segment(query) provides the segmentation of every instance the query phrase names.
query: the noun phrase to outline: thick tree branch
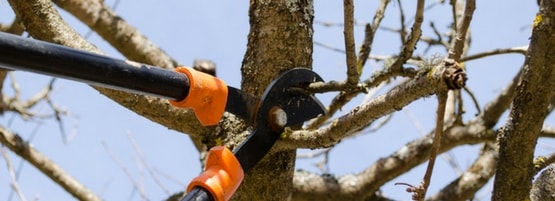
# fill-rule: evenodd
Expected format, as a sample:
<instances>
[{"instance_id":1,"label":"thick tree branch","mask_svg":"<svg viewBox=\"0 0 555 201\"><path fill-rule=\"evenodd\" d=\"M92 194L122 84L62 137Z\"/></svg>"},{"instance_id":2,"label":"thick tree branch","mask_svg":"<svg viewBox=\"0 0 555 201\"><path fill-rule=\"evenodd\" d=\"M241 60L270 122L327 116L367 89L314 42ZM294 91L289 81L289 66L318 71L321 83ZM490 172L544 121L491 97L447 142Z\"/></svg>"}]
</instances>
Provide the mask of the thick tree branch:
<instances>
[{"instance_id":1,"label":"thick tree branch","mask_svg":"<svg viewBox=\"0 0 555 201\"><path fill-rule=\"evenodd\" d=\"M53 2L76 17L96 32L107 41L115 48L129 59L135 61L155 65L166 68L172 68L177 66L177 62L172 59L160 48L150 41L134 27L129 24L119 16L102 1L98 0L53 0Z\"/></svg>"},{"instance_id":2,"label":"thick tree branch","mask_svg":"<svg viewBox=\"0 0 555 201\"><path fill-rule=\"evenodd\" d=\"M549 105L553 96L553 90L555 87L555 58L548 55L555 55L555 41L551 39L555 32L555 1L541 1L540 10L536 17L533 27L532 35L524 67L522 80L517 87L515 96L510 113L510 117L499 137L499 158L494 185L492 200L528 200L534 174L533 156L538 136L542 128L544 119L548 113L546 109Z\"/></svg>"},{"instance_id":3,"label":"thick tree branch","mask_svg":"<svg viewBox=\"0 0 555 201\"><path fill-rule=\"evenodd\" d=\"M127 58L133 61L154 65L164 68L171 69L178 66L178 62L174 60L134 27L129 24L120 16L115 13L104 1L98 0L53 0L53 2L79 19L102 37ZM193 142L197 149L202 152L206 149L203 144L200 136L190 135ZM207 133L207 130L202 133Z\"/></svg>"},{"instance_id":4,"label":"thick tree branch","mask_svg":"<svg viewBox=\"0 0 555 201\"><path fill-rule=\"evenodd\" d=\"M241 69L243 78L241 85L244 91L257 95L261 95L270 82L283 72L292 68L302 66L312 68L312 54L314 6L312 0L302 1L259 1L251 0L249 11L250 27L247 50L244 57ZM296 150L291 149L277 151L273 150L269 153L252 169L247 173L244 181L232 198L234 200L258 200L262 201L275 200L287 200L291 194ZM229 134L230 141L241 142L245 136ZM228 127L238 127L239 124L229 124Z\"/></svg>"},{"instance_id":5,"label":"thick tree branch","mask_svg":"<svg viewBox=\"0 0 555 201\"><path fill-rule=\"evenodd\" d=\"M100 200L102 199L96 195L80 183L52 161L45 156L22 139L5 128L0 126L0 142L6 146L12 151L33 165L51 179L57 183L79 200L89 200L93 201Z\"/></svg>"}]
</instances>

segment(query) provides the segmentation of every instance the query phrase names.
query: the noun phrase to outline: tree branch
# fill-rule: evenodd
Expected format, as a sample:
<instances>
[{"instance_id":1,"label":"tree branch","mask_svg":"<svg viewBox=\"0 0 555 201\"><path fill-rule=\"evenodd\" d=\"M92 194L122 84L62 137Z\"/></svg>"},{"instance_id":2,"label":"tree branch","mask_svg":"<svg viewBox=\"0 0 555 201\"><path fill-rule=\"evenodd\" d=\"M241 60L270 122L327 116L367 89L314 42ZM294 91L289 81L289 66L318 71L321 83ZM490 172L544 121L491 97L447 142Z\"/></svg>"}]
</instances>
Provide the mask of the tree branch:
<instances>
[{"instance_id":1,"label":"tree branch","mask_svg":"<svg viewBox=\"0 0 555 201\"><path fill-rule=\"evenodd\" d=\"M330 200L358 200L363 199L379 189L379 187L416 166L428 160L432 147L432 140L434 137L434 132L431 133L421 138L411 141L389 156L378 160L369 167L361 172L353 175L348 175L337 177L330 175L319 175L304 171L297 171L293 180L294 188L293 199L303 200L297 197L304 197L304 200L319 200L325 201ZM485 142L491 142L495 141L497 133L484 126L480 120L476 119L465 126L456 126L445 130L439 151L441 153L463 144L475 144Z\"/></svg>"},{"instance_id":2,"label":"tree branch","mask_svg":"<svg viewBox=\"0 0 555 201\"><path fill-rule=\"evenodd\" d=\"M355 46L354 35L353 31L354 27L353 22L354 24L354 5L352 0L344 0L344 30L345 50L346 54L347 76L347 83L350 85L355 85L358 81L360 74L357 69L357 60L355 50Z\"/></svg>"},{"instance_id":3,"label":"tree branch","mask_svg":"<svg viewBox=\"0 0 555 201\"><path fill-rule=\"evenodd\" d=\"M438 154L441 143L441 139L444 132L444 120L448 88L440 89L436 92L438 102L436 118L436 126L428 163L424 176L420 185L416 186L412 186L406 190L413 193L412 199L416 201L421 201L425 198L430 182L432 176L436 158Z\"/></svg>"},{"instance_id":4,"label":"tree branch","mask_svg":"<svg viewBox=\"0 0 555 201\"><path fill-rule=\"evenodd\" d=\"M1 154L4 158L5 159L7 168L11 182L11 186L13 190L14 191L15 191L20 200L21 201L26 201L26 199L23 193L19 187L16 176L16 174L13 167L10 159L4 146L3 145L0 149Z\"/></svg>"},{"instance_id":5,"label":"tree branch","mask_svg":"<svg viewBox=\"0 0 555 201\"><path fill-rule=\"evenodd\" d=\"M429 201L444 201L442 200L459 201L472 200L476 192L486 184L494 174L496 166L497 154L496 145L490 142L484 144L478 158L474 162L465 172L452 182L437 193L426 200Z\"/></svg>"},{"instance_id":6,"label":"tree branch","mask_svg":"<svg viewBox=\"0 0 555 201\"><path fill-rule=\"evenodd\" d=\"M320 86L318 90L319 91L326 88L331 88L340 89L342 92L335 97L330 104L327 114L318 118L307 126L309 128L315 128L320 127L323 123L329 119L343 106L353 98L353 97L361 92L365 92L371 86L360 84L355 84L359 81L362 70L369 56L376 31L380 25L382 19L386 8L390 0L382 0L375 13L372 25L365 24L365 37L363 43L360 48L358 58L353 58L352 54L354 54L354 36L349 36L353 39L348 39L346 34L345 40L346 42L346 47L348 49L347 42L353 40L352 49L353 53L348 53L349 49L344 51L333 48L330 49L346 53L347 65L351 62L350 60L355 60L356 65L353 69L348 66L348 77L346 82L329 82ZM345 19L347 22L348 12L351 12L350 17L352 19L352 9L345 8ZM313 42L317 45L324 46L324 44ZM348 27L346 22L343 27ZM350 25L352 33L352 21ZM313 89L314 85L310 88ZM353 76L349 75L353 74Z\"/></svg>"},{"instance_id":7,"label":"tree branch","mask_svg":"<svg viewBox=\"0 0 555 201\"><path fill-rule=\"evenodd\" d=\"M552 178L555 178L555 164L551 164L543 171L542 172L534 182L530 193L530 200L533 201L542 201L553 200L553 195L555 195L555 180Z\"/></svg>"},{"instance_id":8,"label":"tree branch","mask_svg":"<svg viewBox=\"0 0 555 201\"><path fill-rule=\"evenodd\" d=\"M516 88L516 94L512 106L509 119L499 137L499 157L503 160L498 160L492 200L524 200L528 199L532 183L532 179L535 174L534 169L533 158L536 142L542 128L544 119L548 113L546 109L549 105L553 96L553 88L555 88L555 72L554 68L555 58L544 55L555 55L555 41L551 40L555 32L555 28L552 22L555 21L555 2L551 1L541 1L540 10L535 19L527 57L525 62L522 80Z\"/></svg>"},{"instance_id":9,"label":"tree branch","mask_svg":"<svg viewBox=\"0 0 555 201\"><path fill-rule=\"evenodd\" d=\"M57 11L52 5L50 1L44 0L23 1L9 0L10 4L18 17L22 20L22 24L26 27L26 31L34 38L56 43L74 48L101 54L101 51L85 40L80 36L68 25L62 20ZM184 133L188 133L193 137L203 135L211 131L208 128L201 126L191 111L187 110L178 109L168 104L167 100L153 97L143 96L97 87L94 88L121 105L151 120L167 127Z\"/></svg>"},{"instance_id":10,"label":"tree branch","mask_svg":"<svg viewBox=\"0 0 555 201\"><path fill-rule=\"evenodd\" d=\"M395 87L385 94L381 95L366 103L355 108L347 114L342 116L335 120L328 126L315 130L304 130L294 131L286 135L289 137L284 138L280 144L289 148L315 148L330 147L337 143L342 139L352 134L356 131L369 124L378 118L390 113L400 110L405 106L414 101L420 98L428 96L434 93L436 84L445 84L442 73L448 68L449 61L445 61L430 69L422 69L416 77L405 82Z\"/></svg>"},{"instance_id":11,"label":"tree branch","mask_svg":"<svg viewBox=\"0 0 555 201\"><path fill-rule=\"evenodd\" d=\"M479 59L486 57L495 55L508 54L514 53L519 54L526 55L528 48L528 46L518 46L520 47L516 47L501 49L495 49L467 56L464 57L460 59L460 62L464 62Z\"/></svg>"},{"instance_id":12,"label":"tree branch","mask_svg":"<svg viewBox=\"0 0 555 201\"><path fill-rule=\"evenodd\" d=\"M13 34L16 35L21 35L24 31L24 29L19 22L19 19L16 17L11 24L6 26L2 25L0 25L0 31Z\"/></svg>"},{"instance_id":13,"label":"tree branch","mask_svg":"<svg viewBox=\"0 0 555 201\"><path fill-rule=\"evenodd\" d=\"M456 32L455 39L452 44L449 51L448 58L454 59L455 61L459 61L464 49L467 37L466 37L469 31L469 26L472 19L475 8L475 0L467 0L465 6L463 17L458 22L456 21L453 23L458 25L455 28ZM454 17L457 14L453 13ZM453 5L454 8L457 5Z\"/></svg>"},{"instance_id":14,"label":"tree branch","mask_svg":"<svg viewBox=\"0 0 555 201\"><path fill-rule=\"evenodd\" d=\"M10 149L12 151L33 165L51 179L64 188L67 192L72 194L76 198L80 200L102 200L100 198L71 176L60 167L26 142L17 135L14 134L5 128L0 126L0 142Z\"/></svg>"},{"instance_id":15,"label":"tree branch","mask_svg":"<svg viewBox=\"0 0 555 201\"><path fill-rule=\"evenodd\" d=\"M179 64L171 58L164 51L149 40L134 27L129 24L119 16L108 6L103 1L97 0L53 0L54 3L69 12L96 32L107 41L115 48L129 59L135 61L149 64L171 69Z\"/></svg>"},{"instance_id":16,"label":"tree branch","mask_svg":"<svg viewBox=\"0 0 555 201\"><path fill-rule=\"evenodd\" d=\"M392 64L393 68L402 68L402 64L407 60L411 58L417 43L419 40L422 32L421 27L422 24L424 20L424 0L419 0L417 1L415 17L414 18L415 20L411 28L411 32L408 39L407 40L403 45L402 49L396 61Z\"/></svg>"}]
</instances>

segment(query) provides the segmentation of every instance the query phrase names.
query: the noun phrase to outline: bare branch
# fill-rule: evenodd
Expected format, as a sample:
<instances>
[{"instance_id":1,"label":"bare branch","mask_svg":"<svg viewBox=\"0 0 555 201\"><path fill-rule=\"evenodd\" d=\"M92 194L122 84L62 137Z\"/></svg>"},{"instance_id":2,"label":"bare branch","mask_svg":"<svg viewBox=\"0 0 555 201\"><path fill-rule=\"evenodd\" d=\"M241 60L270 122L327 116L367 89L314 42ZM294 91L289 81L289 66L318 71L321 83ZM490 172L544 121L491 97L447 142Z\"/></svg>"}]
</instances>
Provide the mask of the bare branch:
<instances>
[{"instance_id":1,"label":"bare branch","mask_svg":"<svg viewBox=\"0 0 555 201\"><path fill-rule=\"evenodd\" d=\"M439 89L436 93L438 101L437 111L436 118L436 126L433 141L432 147L430 153L428 164L424 176L420 185L408 188L407 191L413 193L412 199L418 201L424 200L427 191L429 186L435 163L435 160L438 154L443 133L444 126L444 122L445 110L447 99L447 88L442 89L444 90Z\"/></svg>"},{"instance_id":2,"label":"bare branch","mask_svg":"<svg viewBox=\"0 0 555 201\"><path fill-rule=\"evenodd\" d=\"M553 90L555 87L555 71L551 70L554 68L555 58L544 56L555 54L555 42L551 38L555 32L551 22L555 20L555 2L551 1L541 1L541 5L534 24L528 53L523 70L522 79L516 88L516 92L509 115L508 121L504 126L499 138L499 157L503 159L498 161L493 193L492 200L523 200L528 199L532 183L533 176L535 175L533 161L534 152L536 143L543 125L544 120L548 113L547 109L554 94Z\"/></svg>"},{"instance_id":3,"label":"bare branch","mask_svg":"<svg viewBox=\"0 0 555 201\"><path fill-rule=\"evenodd\" d=\"M310 200L359 200L364 198L375 191L385 183L398 176L408 171L414 167L428 160L432 147L433 131L431 133L421 138L411 141L389 156L380 159L361 172L353 175L348 175L337 177L330 175L318 175L304 171L296 171L294 179L294 189L293 198L300 197L310 198ZM475 144L485 142L491 142L495 141L497 133L481 124L480 120L476 119L465 126L457 126L446 129L441 141L440 153L447 151L457 146L464 144Z\"/></svg>"},{"instance_id":4,"label":"bare branch","mask_svg":"<svg viewBox=\"0 0 555 201\"><path fill-rule=\"evenodd\" d=\"M467 91L467 94L471 97L473 104L474 102L475 109L476 109L478 114L480 114L482 112L480 107L480 103L479 105L478 100L473 92L466 86L463 88L466 93Z\"/></svg>"},{"instance_id":5,"label":"bare branch","mask_svg":"<svg viewBox=\"0 0 555 201\"><path fill-rule=\"evenodd\" d=\"M527 52L528 48L528 46L519 46L521 47L516 47L501 49L495 49L488 51L483 52L474 54L472 55L466 56L460 59L460 62L464 62L478 59L486 57L495 55L508 54L514 53L519 54L523 54L524 56Z\"/></svg>"},{"instance_id":6,"label":"bare branch","mask_svg":"<svg viewBox=\"0 0 555 201\"><path fill-rule=\"evenodd\" d=\"M458 22L454 20L454 24L458 24L457 25L454 30L456 30L456 34L449 52L448 58L454 59L455 61L459 61L464 49L467 37L466 37L468 32L469 26L472 19L475 8L475 0L467 0L465 6L463 17ZM455 11L456 9L454 8L454 16L456 15ZM453 7L456 7L454 4Z\"/></svg>"},{"instance_id":7,"label":"bare branch","mask_svg":"<svg viewBox=\"0 0 555 201\"><path fill-rule=\"evenodd\" d=\"M360 193L367 192L372 192L391 179L407 171L413 167L427 160L432 144L432 133L422 138L412 141L390 156L381 159L362 172L355 175L349 175L336 178L314 175L306 172L302 174L295 175L295 192L293 196L308 197L313 199L330 200L338 200L339 198L350 199L355 199L350 196L360 196ZM495 98L485 106L484 112L479 115L464 126L459 125L445 130L441 143L441 152L449 150L453 147L463 144L473 144L483 142L494 142L498 134L491 129L510 104L514 93L514 87L518 82L521 73L518 73L510 84ZM306 173L309 177L302 176Z\"/></svg>"},{"instance_id":8,"label":"bare branch","mask_svg":"<svg viewBox=\"0 0 555 201\"><path fill-rule=\"evenodd\" d=\"M69 193L70 193L76 198L80 200L92 200L97 201L101 200L100 198L71 176L60 167L26 142L17 135L0 126L0 142L10 149L12 151L27 161L32 164L44 174L61 186Z\"/></svg>"},{"instance_id":9,"label":"bare branch","mask_svg":"<svg viewBox=\"0 0 555 201\"><path fill-rule=\"evenodd\" d=\"M403 8L401 1L402 0L397 0L397 2L399 10L400 16L400 20L401 28L399 29L399 33L401 41L401 44L405 44L407 39L406 36L407 32L406 34L405 20L405 16Z\"/></svg>"},{"instance_id":10,"label":"bare branch","mask_svg":"<svg viewBox=\"0 0 555 201\"><path fill-rule=\"evenodd\" d=\"M134 27L130 25L119 16L107 5L103 1L97 0L54 0L53 2L65 10L69 12L98 33L98 34L129 59L135 61L155 65L166 68L172 68L177 66L177 62L172 59L160 48L150 41Z\"/></svg>"},{"instance_id":11,"label":"bare branch","mask_svg":"<svg viewBox=\"0 0 555 201\"><path fill-rule=\"evenodd\" d=\"M373 42L374 40L375 34L384 16L385 11L387 6L390 1L388 0L381 0L379 5L374 15L372 24L365 24L365 36L362 44L360 48L357 60L357 68L359 76L362 72L362 69L365 65L371 51Z\"/></svg>"},{"instance_id":12,"label":"bare branch","mask_svg":"<svg viewBox=\"0 0 555 201\"><path fill-rule=\"evenodd\" d=\"M352 0L344 0L344 35L346 55L347 73L347 83L350 85L355 85L358 81L360 74L357 69L357 60L355 51L354 32L353 34L354 24L353 26L354 20L354 5Z\"/></svg>"},{"instance_id":13,"label":"bare branch","mask_svg":"<svg viewBox=\"0 0 555 201\"><path fill-rule=\"evenodd\" d=\"M80 36L66 23L61 18L59 14L50 1L46 0L21 1L13 0L9 0L10 4L18 16L26 16L22 20L22 24L25 25L27 32L35 38L64 45L75 48L101 54L101 51L85 40ZM141 96L124 92L95 87L95 89L127 108L153 121L172 129L194 136L203 134L211 131L207 128L201 125L191 111L179 109L167 104L167 100L163 99L145 96Z\"/></svg>"},{"instance_id":14,"label":"bare branch","mask_svg":"<svg viewBox=\"0 0 555 201\"><path fill-rule=\"evenodd\" d=\"M395 87L385 94L377 97L370 101L355 108L347 114L333 121L329 126L321 128L317 130L310 130L294 131L281 141L285 143L279 143L290 148L315 148L328 147L337 143L342 139L352 134L356 131L372 122L378 118L390 113L400 110L409 103L423 97L429 96L434 93L436 84L445 84L442 74L445 69L445 61L431 69L422 69L419 75Z\"/></svg>"},{"instance_id":15,"label":"bare branch","mask_svg":"<svg viewBox=\"0 0 555 201\"><path fill-rule=\"evenodd\" d=\"M0 151L6 162L7 167L10 179L11 179L11 185L13 189L16 193L21 201L26 201L26 199L24 195L19 187L16 176L15 172L10 159L4 146L3 145L0 149Z\"/></svg>"},{"instance_id":16,"label":"bare branch","mask_svg":"<svg viewBox=\"0 0 555 201\"><path fill-rule=\"evenodd\" d=\"M496 166L497 154L496 146L492 143L485 143L478 158L474 162L465 172L452 182L437 193L426 200L429 201L443 201L441 200L459 201L472 200L476 192L486 184L494 174Z\"/></svg>"},{"instance_id":17,"label":"bare branch","mask_svg":"<svg viewBox=\"0 0 555 201\"><path fill-rule=\"evenodd\" d=\"M131 182L133 185L134 189L138 191L140 195L143 200L148 200L148 199L139 182L136 181L131 174L128 169L118 157L114 154L106 143L107 142L103 141L101 142L104 148L110 157L116 164L125 174Z\"/></svg>"},{"instance_id":18,"label":"bare branch","mask_svg":"<svg viewBox=\"0 0 555 201\"><path fill-rule=\"evenodd\" d=\"M134 149L140 160L140 161L142 164L146 169L149 174L153 179L158 186L168 195L170 195L171 194L167 188L165 186L159 179L157 175L155 174L153 169L150 166L146 160L139 146L133 136L129 133L127 134L128 138L133 146Z\"/></svg>"},{"instance_id":19,"label":"bare branch","mask_svg":"<svg viewBox=\"0 0 555 201\"><path fill-rule=\"evenodd\" d=\"M402 64L407 61L410 57L411 58L417 43L419 40L422 32L421 27L422 24L424 19L424 0L418 0L417 3L415 16L415 20L411 28L411 32L407 40L403 45L402 49L399 55L399 56L392 66L392 68L397 69L398 69L402 68Z\"/></svg>"}]
</instances>

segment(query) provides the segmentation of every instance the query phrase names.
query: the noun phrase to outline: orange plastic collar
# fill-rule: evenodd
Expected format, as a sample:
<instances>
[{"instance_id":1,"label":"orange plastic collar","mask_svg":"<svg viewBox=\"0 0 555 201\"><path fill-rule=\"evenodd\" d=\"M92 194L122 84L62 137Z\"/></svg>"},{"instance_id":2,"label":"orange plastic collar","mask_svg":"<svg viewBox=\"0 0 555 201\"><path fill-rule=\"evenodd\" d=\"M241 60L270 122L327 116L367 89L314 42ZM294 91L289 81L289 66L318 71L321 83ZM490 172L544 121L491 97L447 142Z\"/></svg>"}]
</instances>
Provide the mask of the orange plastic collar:
<instances>
[{"instance_id":1,"label":"orange plastic collar","mask_svg":"<svg viewBox=\"0 0 555 201\"><path fill-rule=\"evenodd\" d=\"M220 120L225 110L228 93L228 89L226 84L224 81L210 75L195 70L191 68L183 67L179 67L175 70L188 76L190 89L187 97L183 100L178 101L170 100L171 104L177 107L184 108L191 108L194 112L197 118L203 126L216 125Z\"/></svg>"},{"instance_id":2,"label":"orange plastic collar","mask_svg":"<svg viewBox=\"0 0 555 201\"><path fill-rule=\"evenodd\" d=\"M209 150L205 170L202 174L191 181L188 186L187 191L190 192L194 187L199 186L209 191L216 201L228 201L230 198L240 185L244 177L244 172L238 160L230 150L223 146L217 146Z\"/></svg>"}]
</instances>

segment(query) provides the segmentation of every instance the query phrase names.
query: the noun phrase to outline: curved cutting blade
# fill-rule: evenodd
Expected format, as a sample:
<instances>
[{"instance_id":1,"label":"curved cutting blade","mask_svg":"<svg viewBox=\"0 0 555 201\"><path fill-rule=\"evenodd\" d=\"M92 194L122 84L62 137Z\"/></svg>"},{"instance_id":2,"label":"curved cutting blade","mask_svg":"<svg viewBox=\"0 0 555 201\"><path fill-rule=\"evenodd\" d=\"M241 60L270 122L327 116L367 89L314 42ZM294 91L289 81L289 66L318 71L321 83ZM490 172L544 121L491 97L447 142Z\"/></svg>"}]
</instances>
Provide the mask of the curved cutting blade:
<instances>
[{"instance_id":1,"label":"curved cutting blade","mask_svg":"<svg viewBox=\"0 0 555 201\"><path fill-rule=\"evenodd\" d=\"M307 68L295 68L282 74L269 85L263 94L260 101L260 106L256 114L255 125L255 129L239 147L235 151L235 155L241 164L242 168L246 172L262 159L279 138L285 127L299 125L308 120L316 117L319 115L324 115L326 111L324 106L313 95L306 93L298 89L306 88L310 83L323 81L319 75ZM276 129L270 122L270 112L276 107L281 109L285 112L287 117L285 125Z\"/></svg>"}]
</instances>

